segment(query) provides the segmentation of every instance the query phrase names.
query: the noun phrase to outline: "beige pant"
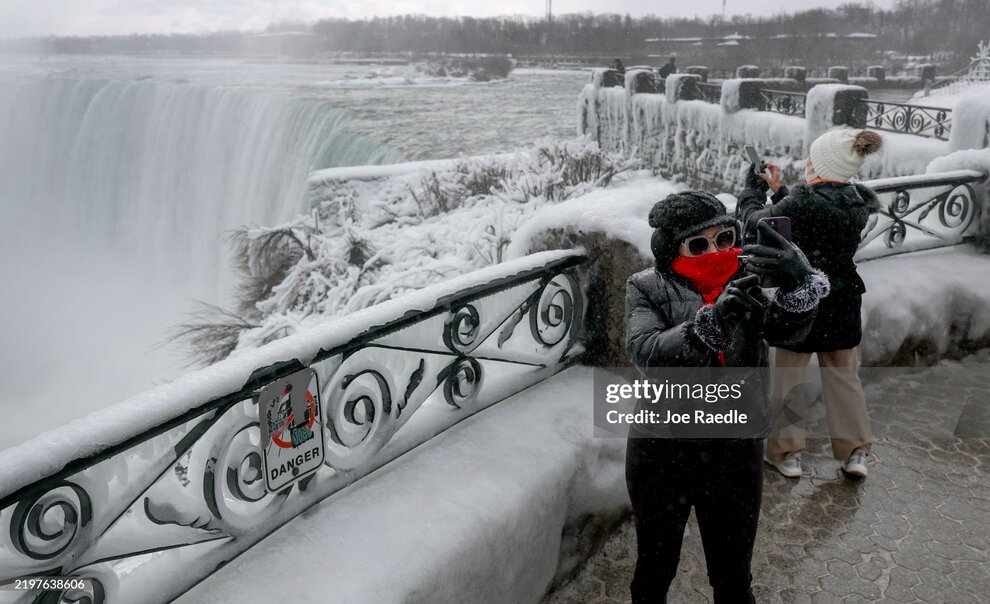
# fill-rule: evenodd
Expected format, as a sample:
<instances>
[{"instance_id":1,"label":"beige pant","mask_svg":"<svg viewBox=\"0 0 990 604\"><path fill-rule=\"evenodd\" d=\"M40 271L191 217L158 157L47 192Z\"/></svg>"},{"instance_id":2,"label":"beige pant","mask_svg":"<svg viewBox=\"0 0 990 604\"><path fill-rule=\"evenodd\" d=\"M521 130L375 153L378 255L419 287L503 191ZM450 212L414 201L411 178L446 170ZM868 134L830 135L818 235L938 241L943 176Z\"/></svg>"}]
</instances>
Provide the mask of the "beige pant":
<instances>
[{"instance_id":1,"label":"beige pant","mask_svg":"<svg viewBox=\"0 0 990 604\"><path fill-rule=\"evenodd\" d=\"M837 459L845 461L856 447L869 451L872 440L863 388L858 374L859 364L858 349L852 348L828 352L817 352L821 372L822 392L826 409L826 418L833 455ZM807 366L813 353L795 352L778 348L774 364L772 394L774 405L774 419L771 433L767 441L767 457L776 462L783 460L789 453L805 450L805 435L804 418L807 414L810 387L805 378Z\"/></svg>"}]
</instances>

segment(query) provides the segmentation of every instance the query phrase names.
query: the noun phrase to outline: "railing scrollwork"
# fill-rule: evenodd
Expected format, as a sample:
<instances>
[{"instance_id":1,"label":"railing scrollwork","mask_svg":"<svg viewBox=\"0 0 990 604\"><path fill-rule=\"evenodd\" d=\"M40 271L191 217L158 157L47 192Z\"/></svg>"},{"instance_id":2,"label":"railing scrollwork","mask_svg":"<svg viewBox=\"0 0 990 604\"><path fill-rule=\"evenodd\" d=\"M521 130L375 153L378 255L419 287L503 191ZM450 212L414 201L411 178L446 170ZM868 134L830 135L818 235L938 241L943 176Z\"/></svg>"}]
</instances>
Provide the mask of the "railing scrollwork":
<instances>
[{"instance_id":1,"label":"railing scrollwork","mask_svg":"<svg viewBox=\"0 0 990 604\"><path fill-rule=\"evenodd\" d=\"M956 172L927 175L920 177L893 178L867 182L882 199L881 211L871 216L863 233L861 245L856 257L863 260L896 254L959 244L974 234L975 219L987 201L979 196L986 196L986 175L976 171L962 170Z\"/></svg>"},{"instance_id":2,"label":"railing scrollwork","mask_svg":"<svg viewBox=\"0 0 990 604\"><path fill-rule=\"evenodd\" d=\"M19 601L121 603L170 600L309 507L459 421L544 378L576 359L584 311L584 289L575 272L585 259L579 251L546 252L500 265L483 281L442 294L425 308L420 301L383 323L379 320L362 335L323 346L306 366L296 362L276 362L254 373L242 389L213 399L165 424L12 492L5 488L0 502L0 585L24 576L57 575L86 578L85 588L23 595ZM266 386L305 370L312 374L311 388L319 393L325 454L318 470L276 492L268 492L260 443L263 434L258 399Z\"/></svg>"},{"instance_id":3,"label":"railing scrollwork","mask_svg":"<svg viewBox=\"0 0 990 604\"><path fill-rule=\"evenodd\" d=\"M790 115L804 117L806 110L806 101L807 95L803 93L765 89L760 89L760 101L762 105L759 110L765 111L769 111L786 115Z\"/></svg>"},{"instance_id":4,"label":"railing scrollwork","mask_svg":"<svg viewBox=\"0 0 990 604\"><path fill-rule=\"evenodd\" d=\"M918 135L947 141L950 135L952 122L951 109L916 105L886 101L864 99L860 101L865 108L865 126L879 130Z\"/></svg>"}]
</instances>

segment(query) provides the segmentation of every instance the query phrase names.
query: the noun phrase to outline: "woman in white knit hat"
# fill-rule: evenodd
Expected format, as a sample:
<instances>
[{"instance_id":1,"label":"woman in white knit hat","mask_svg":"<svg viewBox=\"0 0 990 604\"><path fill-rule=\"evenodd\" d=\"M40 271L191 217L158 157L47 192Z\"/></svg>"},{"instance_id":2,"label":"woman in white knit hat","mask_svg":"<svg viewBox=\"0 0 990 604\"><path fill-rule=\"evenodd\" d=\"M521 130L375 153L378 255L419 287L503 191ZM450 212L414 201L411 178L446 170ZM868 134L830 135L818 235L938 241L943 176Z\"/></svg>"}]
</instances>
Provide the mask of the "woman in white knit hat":
<instances>
[{"instance_id":1,"label":"woman in white knit hat","mask_svg":"<svg viewBox=\"0 0 990 604\"><path fill-rule=\"evenodd\" d=\"M799 406L803 392L805 370L813 353L817 355L821 369L822 387L833 456L840 461L846 478L859 479L866 477L872 436L859 372L858 346L862 338L861 307L865 287L853 260L870 214L881 207L874 192L862 184L851 182L868 156L881 148L882 138L873 131L842 129L827 132L812 143L806 165L806 183L789 190L781 184L781 172L776 164L767 164L769 175L750 170L746 188L738 198L736 213L748 234L754 233L758 219L769 216L788 216L791 221L793 242L806 254L813 267L824 271L831 284L831 293L822 301L810 334L800 344L777 348L774 366L775 425L767 444L765 461L786 477L801 477L801 453L805 447L803 418L806 414ZM764 269L755 261L748 266L752 272L761 273ZM767 205L767 190L772 190L771 205Z\"/></svg>"}]
</instances>

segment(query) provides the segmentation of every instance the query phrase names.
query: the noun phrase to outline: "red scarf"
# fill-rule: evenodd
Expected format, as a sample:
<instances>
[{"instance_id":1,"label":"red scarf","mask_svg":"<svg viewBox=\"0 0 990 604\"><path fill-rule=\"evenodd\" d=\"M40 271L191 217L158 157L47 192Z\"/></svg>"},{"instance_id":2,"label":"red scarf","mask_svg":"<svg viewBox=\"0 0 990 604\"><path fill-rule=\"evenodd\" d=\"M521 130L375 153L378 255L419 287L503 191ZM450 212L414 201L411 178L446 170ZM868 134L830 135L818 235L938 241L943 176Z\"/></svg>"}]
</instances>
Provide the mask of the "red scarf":
<instances>
[{"instance_id":1,"label":"red scarf","mask_svg":"<svg viewBox=\"0 0 990 604\"><path fill-rule=\"evenodd\" d=\"M706 254L694 257L678 256L671 262L671 267L674 272L688 279L703 299L706 304L713 304L724 289L729 280L739 269L738 257L742 252L741 248L736 247L729 250Z\"/></svg>"},{"instance_id":2,"label":"red scarf","mask_svg":"<svg viewBox=\"0 0 990 604\"><path fill-rule=\"evenodd\" d=\"M673 271L689 280L702 297L706 305L714 304L719 295L723 292L729 280L739 269L738 257L742 253L742 249L737 247L727 250L694 257L679 256L673 260L671 267ZM718 358L721 365L726 367L725 351L718 351Z\"/></svg>"}]
</instances>

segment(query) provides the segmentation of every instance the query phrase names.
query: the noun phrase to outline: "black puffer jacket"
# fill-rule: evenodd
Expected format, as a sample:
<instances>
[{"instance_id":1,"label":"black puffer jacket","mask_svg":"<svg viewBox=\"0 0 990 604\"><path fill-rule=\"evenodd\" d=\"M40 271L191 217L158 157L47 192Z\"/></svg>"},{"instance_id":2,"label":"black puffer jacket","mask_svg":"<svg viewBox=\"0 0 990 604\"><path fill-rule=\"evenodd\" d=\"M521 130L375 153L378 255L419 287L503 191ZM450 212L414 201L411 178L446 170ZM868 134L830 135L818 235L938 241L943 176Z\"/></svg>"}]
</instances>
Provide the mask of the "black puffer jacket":
<instances>
[{"instance_id":1,"label":"black puffer jacket","mask_svg":"<svg viewBox=\"0 0 990 604\"><path fill-rule=\"evenodd\" d=\"M713 305L703 306L702 296L685 281L671 274L662 274L654 267L632 275L627 279L625 308L626 322L626 350L631 361L638 367L719 367L718 351L723 350L727 367L766 367L768 363L768 341L775 345L793 344L802 340L811 328L822 289L828 287L824 279L814 278L798 289L775 299L766 309L763 316L741 325L731 334L723 333L715 318Z\"/></svg>"},{"instance_id":2,"label":"black puffer jacket","mask_svg":"<svg viewBox=\"0 0 990 604\"><path fill-rule=\"evenodd\" d=\"M829 278L831 293L822 301L812 329L802 342L781 346L799 352L831 351L856 347L862 339L861 313L862 295L866 290L853 259L861 240L861 234L871 214L880 208L879 200L872 190L861 184L823 182L812 185L802 184L789 191L783 186L773 197L773 205L766 206L766 194L753 189L746 189L739 196L736 208L736 217L744 226L745 240L755 240L755 229L758 219L769 216L786 216L791 219L793 242L804 252L812 266L824 272Z\"/></svg>"},{"instance_id":3,"label":"black puffer jacket","mask_svg":"<svg viewBox=\"0 0 990 604\"><path fill-rule=\"evenodd\" d=\"M816 273L797 289L783 296L779 291L760 317L738 325L733 333L724 333L716 318L714 305L705 305L699 293L678 276L651 268L633 275L627 279L626 302L626 348L629 359L649 377L657 376L646 371L650 367L721 367L719 352L724 352L725 367L744 368L747 393L739 408L746 411L752 422L733 432L735 438L760 438L769 424L771 406L767 394L765 375L755 368L768 367L768 341L776 345L793 343L805 337L813 322L818 303L828 290L828 281L822 273ZM629 434L644 437L674 437L692 440L708 438L709 426L643 426L633 425ZM728 376L716 373L695 373L691 379L712 382ZM665 400L663 405L675 410L681 402ZM641 399L638 408L654 408Z\"/></svg>"}]
</instances>

